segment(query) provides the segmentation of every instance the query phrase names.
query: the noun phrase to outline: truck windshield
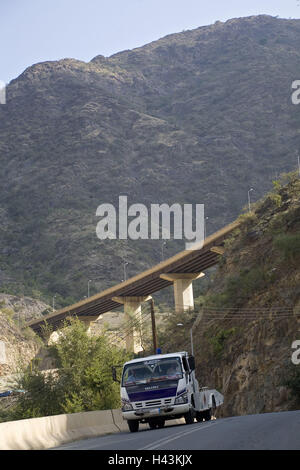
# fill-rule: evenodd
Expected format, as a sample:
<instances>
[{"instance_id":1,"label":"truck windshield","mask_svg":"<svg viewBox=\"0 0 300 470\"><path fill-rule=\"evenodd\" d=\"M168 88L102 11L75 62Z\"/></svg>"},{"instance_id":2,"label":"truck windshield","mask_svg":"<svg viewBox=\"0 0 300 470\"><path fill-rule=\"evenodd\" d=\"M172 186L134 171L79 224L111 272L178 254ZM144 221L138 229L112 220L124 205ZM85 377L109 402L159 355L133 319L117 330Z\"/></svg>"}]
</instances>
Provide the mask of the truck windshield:
<instances>
[{"instance_id":1,"label":"truck windshield","mask_svg":"<svg viewBox=\"0 0 300 470\"><path fill-rule=\"evenodd\" d=\"M174 357L170 358L166 358L150 360L141 361L134 363L125 365L122 378L122 386L128 387L128 386L162 380L179 379L183 377L182 370L181 361L179 357Z\"/></svg>"}]
</instances>

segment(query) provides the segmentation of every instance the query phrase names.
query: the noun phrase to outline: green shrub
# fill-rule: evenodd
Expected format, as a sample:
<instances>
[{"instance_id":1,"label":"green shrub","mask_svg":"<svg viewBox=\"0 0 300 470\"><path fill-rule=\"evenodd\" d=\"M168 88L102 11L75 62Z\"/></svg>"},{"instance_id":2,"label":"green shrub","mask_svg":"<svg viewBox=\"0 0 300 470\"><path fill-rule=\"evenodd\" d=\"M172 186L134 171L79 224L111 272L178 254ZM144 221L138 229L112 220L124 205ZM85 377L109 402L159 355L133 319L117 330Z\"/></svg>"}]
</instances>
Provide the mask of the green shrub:
<instances>
[{"instance_id":1,"label":"green shrub","mask_svg":"<svg viewBox=\"0 0 300 470\"><path fill-rule=\"evenodd\" d=\"M223 353L226 341L231 335L235 334L237 329L234 327L226 330L224 329L219 330L219 332L213 337L209 339L209 343L211 344L213 348L213 352L216 356L220 357Z\"/></svg>"},{"instance_id":2,"label":"green shrub","mask_svg":"<svg viewBox=\"0 0 300 470\"><path fill-rule=\"evenodd\" d=\"M273 244L274 248L278 250L286 261L293 262L294 260L299 258L300 254L300 234L278 234L273 240Z\"/></svg>"},{"instance_id":3,"label":"green shrub","mask_svg":"<svg viewBox=\"0 0 300 470\"><path fill-rule=\"evenodd\" d=\"M290 389L292 397L296 400L296 404L300 405L300 366L298 365L289 365L284 375L284 377L282 381L282 385L283 385Z\"/></svg>"},{"instance_id":4,"label":"green shrub","mask_svg":"<svg viewBox=\"0 0 300 470\"><path fill-rule=\"evenodd\" d=\"M272 193L269 196L270 200L273 202L276 207L280 207L282 203L282 198L280 194L276 194Z\"/></svg>"},{"instance_id":5,"label":"green shrub","mask_svg":"<svg viewBox=\"0 0 300 470\"><path fill-rule=\"evenodd\" d=\"M249 211L239 215L238 220L240 223L241 228L248 230L251 226L255 225L254 224L257 220L257 216L254 211L253 208L254 203L253 205L252 203L252 210L250 213Z\"/></svg>"},{"instance_id":6,"label":"green shrub","mask_svg":"<svg viewBox=\"0 0 300 470\"><path fill-rule=\"evenodd\" d=\"M262 289L266 284L266 278L264 269L258 266L254 268L241 270L238 275L234 276L228 277L225 288L223 292L210 296L209 303L217 307L228 306L246 301L248 299L257 291Z\"/></svg>"},{"instance_id":7,"label":"green shrub","mask_svg":"<svg viewBox=\"0 0 300 470\"><path fill-rule=\"evenodd\" d=\"M77 319L72 319L71 324L66 322L57 342L52 345L48 350L55 360L57 369L52 373L43 373L37 369L37 365L29 370L24 370L18 384L18 388L23 389L27 392L20 396L16 404L9 412L1 417L6 420L12 420L37 417L76 412L115 408L120 407L119 384L112 381L112 366L121 365L131 358L128 354L111 345L105 336L88 336L85 325Z\"/></svg>"},{"instance_id":8,"label":"green shrub","mask_svg":"<svg viewBox=\"0 0 300 470\"><path fill-rule=\"evenodd\" d=\"M4 314L9 324L14 324L14 318L13 318L15 314L14 310L8 307L2 307L1 310L2 314Z\"/></svg>"}]
</instances>

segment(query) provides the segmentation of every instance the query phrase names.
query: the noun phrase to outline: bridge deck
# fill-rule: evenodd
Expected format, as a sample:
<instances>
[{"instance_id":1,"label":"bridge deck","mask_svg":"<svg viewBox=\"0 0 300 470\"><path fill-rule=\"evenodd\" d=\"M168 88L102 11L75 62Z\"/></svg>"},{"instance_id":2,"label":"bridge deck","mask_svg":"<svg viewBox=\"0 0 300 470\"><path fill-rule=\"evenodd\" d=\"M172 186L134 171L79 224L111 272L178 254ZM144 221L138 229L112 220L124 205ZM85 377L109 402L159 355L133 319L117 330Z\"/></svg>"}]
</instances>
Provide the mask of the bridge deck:
<instances>
[{"instance_id":1,"label":"bridge deck","mask_svg":"<svg viewBox=\"0 0 300 470\"><path fill-rule=\"evenodd\" d=\"M27 322L26 326L30 326L33 330L39 333L45 321L55 329L57 329L65 318L70 316L95 317L95 319L100 315L106 312L120 307L120 304L112 300L113 297L146 296L158 291L172 284L172 282L159 278L162 273L197 273L202 272L216 264L217 264L220 254L210 249L222 246L225 240L239 224L235 221L206 238L202 248L198 250L185 250L141 273L127 280L86 299L47 315L42 318Z\"/></svg>"}]
</instances>

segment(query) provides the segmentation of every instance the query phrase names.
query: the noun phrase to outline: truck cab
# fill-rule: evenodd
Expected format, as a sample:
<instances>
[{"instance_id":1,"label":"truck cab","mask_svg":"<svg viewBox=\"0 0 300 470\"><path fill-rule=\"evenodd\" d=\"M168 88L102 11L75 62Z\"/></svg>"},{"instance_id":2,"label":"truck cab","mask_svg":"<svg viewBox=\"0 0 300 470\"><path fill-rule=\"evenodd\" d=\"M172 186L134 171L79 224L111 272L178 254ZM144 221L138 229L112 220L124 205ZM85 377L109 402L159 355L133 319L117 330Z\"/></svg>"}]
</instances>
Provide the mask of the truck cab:
<instances>
[{"instance_id":1,"label":"truck cab","mask_svg":"<svg viewBox=\"0 0 300 470\"><path fill-rule=\"evenodd\" d=\"M166 420L184 417L186 424L192 424L195 418L199 421L210 419L212 408L218 406L223 402L223 397L219 392L206 389L199 389L198 382L195 377L195 364L194 357L185 352L178 352L169 354L160 354L132 360L125 363L123 367L121 385L122 417L127 421L130 432L136 432L139 428L139 423L148 423L151 429L163 427Z\"/></svg>"}]
</instances>

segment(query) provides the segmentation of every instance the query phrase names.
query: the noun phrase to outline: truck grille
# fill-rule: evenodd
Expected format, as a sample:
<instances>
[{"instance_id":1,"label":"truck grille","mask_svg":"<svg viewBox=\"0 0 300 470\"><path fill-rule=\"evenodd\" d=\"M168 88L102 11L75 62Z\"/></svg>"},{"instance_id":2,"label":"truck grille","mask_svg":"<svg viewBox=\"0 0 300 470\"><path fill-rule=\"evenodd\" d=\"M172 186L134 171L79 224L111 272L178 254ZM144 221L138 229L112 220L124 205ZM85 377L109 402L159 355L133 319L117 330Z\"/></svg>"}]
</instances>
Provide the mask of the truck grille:
<instances>
[{"instance_id":1,"label":"truck grille","mask_svg":"<svg viewBox=\"0 0 300 470\"><path fill-rule=\"evenodd\" d=\"M136 409L150 407L159 407L165 405L170 405L172 402L172 398L168 398L168 399L153 400L144 402L135 402L134 404L134 408Z\"/></svg>"},{"instance_id":2,"label":"truck grille","mask_svg":"<svg viewBox=\"0 0 300 470\"><path fill-rule=\"evenodd\" d=\"M153 400L151 401L146 401L145 404L146 407L154 407L162 405L162 400Z\"/></svg>"}]
</instances>

